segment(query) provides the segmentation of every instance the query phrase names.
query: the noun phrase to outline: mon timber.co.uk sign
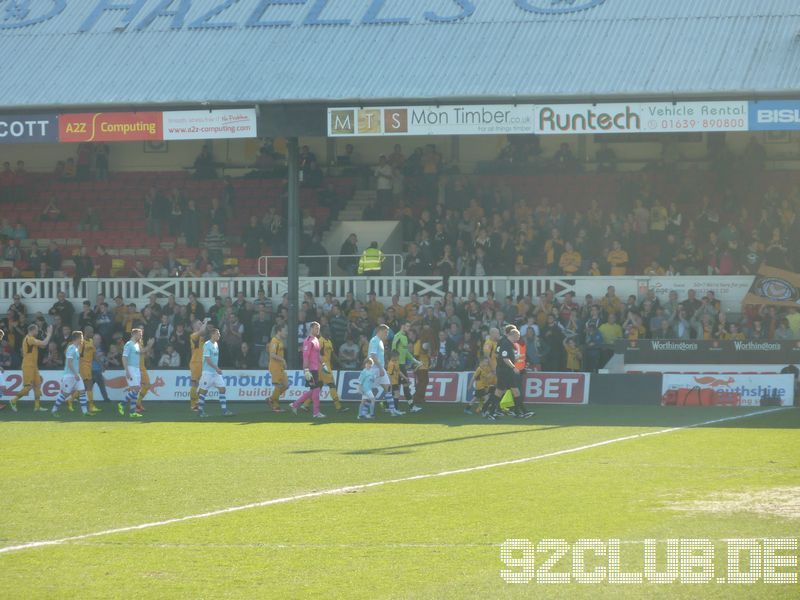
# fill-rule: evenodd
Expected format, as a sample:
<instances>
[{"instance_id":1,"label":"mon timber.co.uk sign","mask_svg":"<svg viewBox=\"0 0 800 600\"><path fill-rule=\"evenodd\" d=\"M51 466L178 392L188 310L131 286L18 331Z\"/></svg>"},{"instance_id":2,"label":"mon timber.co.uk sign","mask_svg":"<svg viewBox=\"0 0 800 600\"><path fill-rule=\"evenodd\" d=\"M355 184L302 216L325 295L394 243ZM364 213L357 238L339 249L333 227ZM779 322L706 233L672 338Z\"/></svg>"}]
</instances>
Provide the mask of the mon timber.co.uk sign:
<instances>
[{"instance_id":1,"label":"mon timber.co.uk sign","mask_svg":"<svg viewBox=\"0 0 800 600\"><path fill-rule=\"evenodd\" d=\"M399 107L329 108L328 113L328 132L331 137L528 134L547 135L622 133L650 133L744 131L748 130L748 103L744 101L723 101L718 102L638 103L596 104L415 106Z\"/></svg>"}]
</instances>

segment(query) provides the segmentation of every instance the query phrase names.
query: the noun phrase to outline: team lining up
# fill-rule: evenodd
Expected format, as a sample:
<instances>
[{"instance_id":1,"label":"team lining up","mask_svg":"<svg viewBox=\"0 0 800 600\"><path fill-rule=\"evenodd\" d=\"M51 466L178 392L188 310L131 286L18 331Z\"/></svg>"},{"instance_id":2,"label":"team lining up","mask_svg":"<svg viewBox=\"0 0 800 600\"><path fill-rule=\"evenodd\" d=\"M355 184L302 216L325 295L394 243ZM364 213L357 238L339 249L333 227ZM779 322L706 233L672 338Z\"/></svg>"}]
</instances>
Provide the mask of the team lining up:
<instances>
[{"instance_id":1,"label":"team lining up","mask_svg":"<svg viewBox=\"0 0 800 600\"><path fill-rule=\"evenodd\" d=\"M359 420L375 419L375 404L380 401L391 416L404 416L397 404L401 391L410 412L419 412L426 387L430 348L426 342L421 345L420 360L409 350L408 331L410 327L406 322L394 336L388 361L385 345L390 329L386 324L379 325L369 343L368 354L358 379L358 386L362 397L357 416ZM474 378L475 397L466 411L493 420L504 414L526 419L535 413L525 410L521 393L521 374L525 366L525 355L520 344L520 332L514 325L507 325L502 336L497 328L492 328L484 345L484 354ZM190 339L191 409L201 418L206 417L205 405L209 390L217 389L223 417L234 415L227 407L226 389L219 363L219 330L206 321L195 321ZM347 412L336 392L331 366L332 342L320 335L320 323L312 322L302 346L303 369L307 390L288 407L296 415L299 409L312 405L312 418L326 418L320 409L320 393L327 384L336 411ZM59 393L51 410L55 416L66 401L71 409L76 397L85 416L101 412L94 404L91 367L95 352L94 343L78 330L70 336ZM117 404L119 415L134 418L143 418L142 399L150 385L142 350L143 329L134 328L123 349L122 360L127 385L125 400ZM47 412L41 405L42 378L38 368L38 350L47 346L52 334L52 326L48 327L44 341L38 339L39 327L32 323L23 342L23 386L11 402L11 410L17 412L17 402L34 390L34 412ZM274 390L266 401L274 412L284 412L279 400L288 387L288 380L285 344L288 328L283 324L276 330L269 347L269 369ZM409 370L416 371L416 391L412 396L408 374Z\"/></svg>"}]
</instances>

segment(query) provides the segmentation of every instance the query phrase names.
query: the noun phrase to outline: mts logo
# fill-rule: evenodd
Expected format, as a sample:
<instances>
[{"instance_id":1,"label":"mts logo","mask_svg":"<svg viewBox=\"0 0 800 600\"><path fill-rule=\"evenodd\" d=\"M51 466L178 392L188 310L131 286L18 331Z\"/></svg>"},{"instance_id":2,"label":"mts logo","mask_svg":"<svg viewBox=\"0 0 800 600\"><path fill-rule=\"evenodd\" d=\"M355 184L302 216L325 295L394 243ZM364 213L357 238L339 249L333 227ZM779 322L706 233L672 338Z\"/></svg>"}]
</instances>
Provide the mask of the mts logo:
<instances>
[{"instance_id":1,"label":"mts logo","mask_svg":"<svg viewBox=\"0 0 800 600\"><path fill-rule=\"evenodd\" d=\"M529 374L525 381L523 393L526 400L536 402L583 403L585 380L584 375L571 375Z\"/></svg>"}]
</instances>

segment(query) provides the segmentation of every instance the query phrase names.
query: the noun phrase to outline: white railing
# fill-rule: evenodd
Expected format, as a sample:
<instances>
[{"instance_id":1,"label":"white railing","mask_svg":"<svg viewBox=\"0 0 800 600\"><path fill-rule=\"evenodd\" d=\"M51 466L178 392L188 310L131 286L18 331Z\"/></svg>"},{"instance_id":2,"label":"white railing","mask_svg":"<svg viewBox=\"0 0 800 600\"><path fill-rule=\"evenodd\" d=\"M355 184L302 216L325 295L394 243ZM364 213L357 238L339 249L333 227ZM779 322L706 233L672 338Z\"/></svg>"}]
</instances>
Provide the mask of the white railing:
<instances>
[{"instance_id":1,"label":"white railing","mask_svg":"<svg viewBox=\"0 0 800 600\"><path fill-rule=\"evenodd\" d=\"M726 311L739 312L744 298L753 282L754 276L699 276L654 277L642 276L564 277L454 277L449 280L449 289L457 298L467 298L473 293L481 300L492 290L498 300L510 295L514 297L530 295L534 298L551 290L559 298L570 292L575 293L577 302L582 303L587 293L598 299L606 294L608 287L613 285L617 296L625 300L630 294L642 298L648 289L653 289L661 302L667 300L670 291L676 291L680 300L685 299L689 290L694 289L700 298L709 291L714 291L717 299L721 301Z\"/></svg>"},{"instance_id":2,"label":"white railing","mask_svg":"<svg viewBox=\"0 0 800 600\"><path fill-rule=\"evenodd\" d=\"M494 292L496 299L502 299L509 295L515 299L519 296L530 296L534 299L551 290L558 299L569 292L574 292L580 302L586 294L591 294L596 298L605 295L609 285L615 285L617 296L626 297L631 294L638 295L642 284L646 290L647 277L469 277L452 277L449 281L449 289L457 298L467 298L473 293L480 299L485 299L489 292Z\"/></svg>"},{"instance_id":3,"label":"white railing","mask_svg":"<svg viewBox=\"0 0 800 600\"><path fill-rule=\"evenodd\" d=\"M276 306L284 294L288 292L288 278L260 277L248 277L230 278L218 277L214 278L172 278L162 279L134 278L84 279L75 287L72 279L0 279L0 314L5 312L15 296L19 294L29 313L47 312L56 300L57 294L63 291L79 311L82 300L89 300L94 304L97 294L103 294L111 306L115 297L121 296L126 303L132 302L138 305L146 304L150 296L154 295L162 301L172 295L179 301L184 302L192 292L202 304L212 305L216 297L234 297L241 291L248 300L256 299L261 288ZM390 303L393 295L397 294L406 299L413 293L424 294L429 293L437 299L446 295L442 279L438 277L346 277L300 278L299 287L301 293L311 292L318 301L323 300L326 293L330 293L337 298L344 298L349 291L358 299L366 300L368 292L375 291L381 302Z\"/></svg>"},{"instance_id":4,"label":"white railing","mask_svg":"<svg viewBox=\"0 0 800 600\"><path fill-rule=\"evenodd\" d=\"M348 259L352 259L356 264L362 255L301 255L298 261L308 267L308 263L313 261L318 264L324 261L328 267L326 272L328 277L342 274L342 270L338 266L339 259L343 258ZM284 270L289 256L260 256L258 263L258 271L261 276L268 276L270 273L270 262L272 262L275 269L279 269ZM392 271L386 275L394 276L398 276L404 272L404 256L400 254L383 254L384 260L381 267Z\"/></svg>"},{"instance_id":5,"label":"white railing","mask_svg":"<svg viewBox=\"0 0 800 600\"><path fill-rule=\"evenodd\" d=\"M519 295L535 297L552 290L558 298L569 292L574 292L581 304L586 294L601 298L611 284L615 286L617 295L624 300L629 294L641 298L648 289L654 289L659 299L666 300L670 290L676 291L681 300L686 298L689 289L695 289L700 297L712 289L727 311L738 312L753 281L753 276L720 277L716 276L649 277L642 276L618 277L452 277L447 287L441 277L358 277L300 277L299 288L301 293L310 292L320 302L327 292L342 300L349 291L356 299L364 300L372 290L385 305L396 293L405 301L411 294L432 294L434 301L444 297L449 288L457 298L465 299L474 293L479 300L485 299L488 292L493 291L499 300L510 294L515 298ZM288 290L288 279L281 277L247 277L229 278L210 278L134 279L121 278L105 279L88 278L75 285L72 279L0 279L0 313L4 313L17 294L30 312L47 312L55 301L58 293L63 291L78 311L80 302L87 299L94 303L97 294L103 293L111 304L113 297L120 296L126 301L144 305L151 294L162 300L173 294L182 303L193 292L202 303L213 303L216 297L234 297L241 291L247 299L254 300L261 289L276 305Z\"/></svg>"}]
</instances>

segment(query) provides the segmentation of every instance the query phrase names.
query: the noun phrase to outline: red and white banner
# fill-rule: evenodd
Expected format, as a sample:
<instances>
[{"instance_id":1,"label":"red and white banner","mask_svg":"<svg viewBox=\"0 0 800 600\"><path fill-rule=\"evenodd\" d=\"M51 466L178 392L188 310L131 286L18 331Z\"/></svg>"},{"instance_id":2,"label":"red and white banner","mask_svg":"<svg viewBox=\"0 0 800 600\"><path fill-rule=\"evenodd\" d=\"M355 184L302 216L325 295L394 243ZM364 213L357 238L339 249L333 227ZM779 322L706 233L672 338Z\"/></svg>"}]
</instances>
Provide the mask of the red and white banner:
<instances>
[{"instance_id":1,"label":"red and white banner","mask_svg":"<svg viewBox=\"0 0 800 600\"><path fill-rule=\"evenodd\" d=\"M790 374L758 375L677 374L664 374L662 386L662 406L739 406L750 407L766 405L791 406L794 401L794 376Z\"/></svg>"},{"instance_id":2,"label":"red and white banner","mask_svg":"<svg viewBox=\"0 0 800 600\"><path fill-rule=\"evenodd\" d=\"M543 404L587 404L589 396L589 385L590 375L582 373L556 373L526 372L523 378L523 386L522 393L526 403Z\"/></svg>"}]
</instances>

